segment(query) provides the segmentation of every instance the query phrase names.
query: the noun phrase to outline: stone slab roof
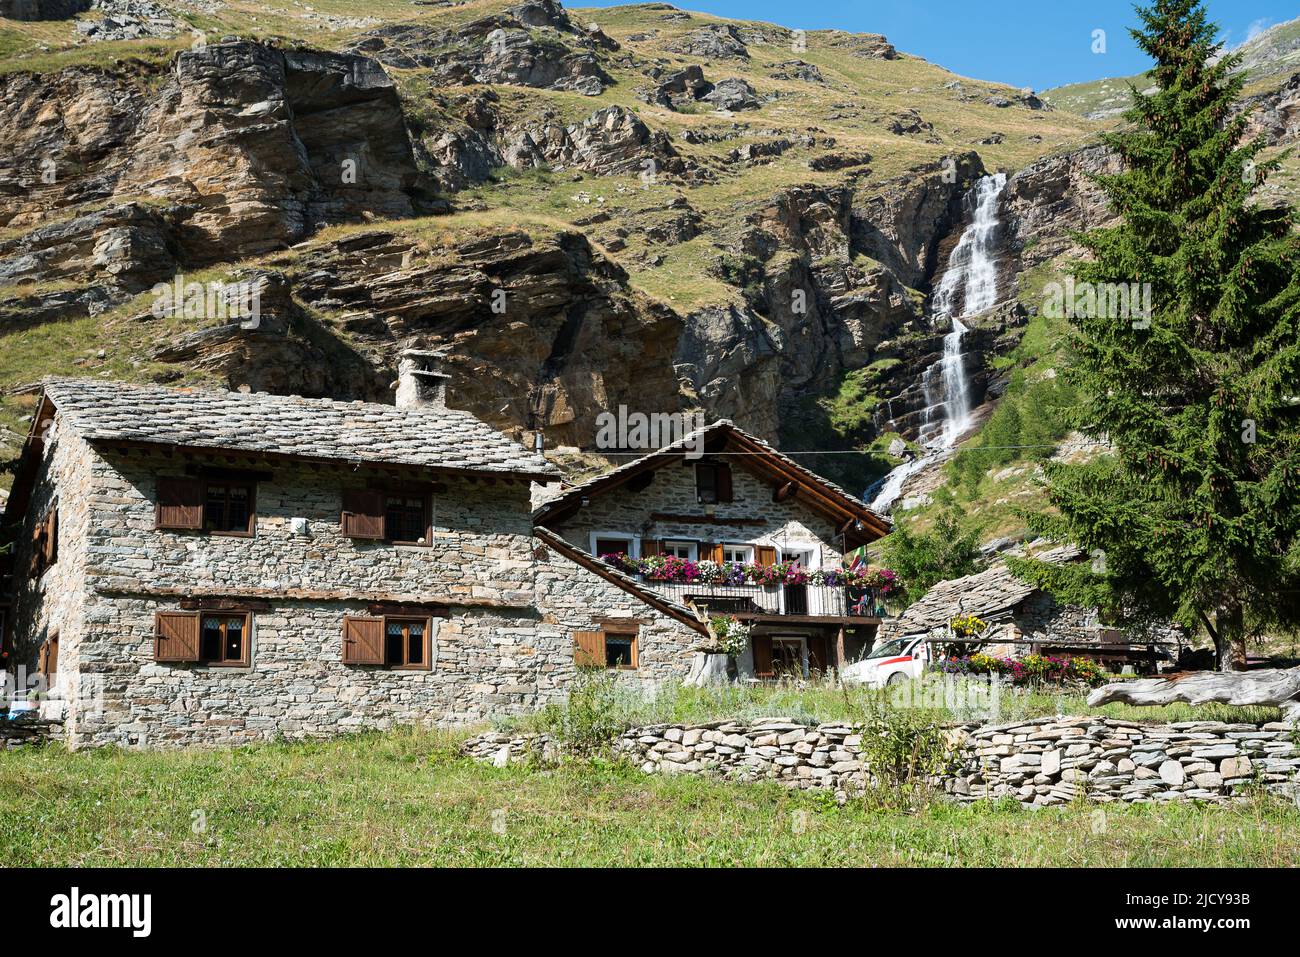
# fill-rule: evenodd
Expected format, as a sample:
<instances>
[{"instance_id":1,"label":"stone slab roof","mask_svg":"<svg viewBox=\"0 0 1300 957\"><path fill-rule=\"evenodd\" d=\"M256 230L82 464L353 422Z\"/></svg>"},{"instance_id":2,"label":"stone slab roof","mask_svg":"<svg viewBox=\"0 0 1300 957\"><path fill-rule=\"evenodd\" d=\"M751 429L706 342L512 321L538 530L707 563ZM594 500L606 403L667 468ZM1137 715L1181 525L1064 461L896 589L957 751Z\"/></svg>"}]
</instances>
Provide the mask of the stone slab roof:
<instances>
[{"instance_id":1,"label":"stone slab roof","mask_svg":"<svg viewBox=\"0 0 1300 957\"><path fill-rule=\"evenodd\" d=\"M1004 561L999 560L988 569L971 575L938 583L892 624L889 631L896 635L910 635L929 631L934 628L943 627L957 614L973 614L985 620L992 620L1008 612L1038 589L1034 586L1016 577ZM1073 546L1064 546L1033 556L1045 562L1062 563L1073 560L1083 553Z\"/></svg>"},{"instance_id":2,"label":"stone slab roof","mask_svg":"<svg viewBox=\"0 0 1300 957\"><path fill-rule=\"evenodd\" d=\"M860 498L801 465L766 442L738 427L730 420L722 419L686 435L678 441L640 457L582 483L567 487L558 495L542 502L534 513L534 522L540 522L567 504L579 500L585 495L616 484L623 477L635 474L658 460L679 455L698 449L701 441L708 442L711 437L722 435L736 436L755 448L755 453L766 456L806 483L817 485L840 504L846 513L867 519L879 528L881 534L887 534L891 527L889 518L873 510Z\"/></svg>"},{"instance_id":3,"label":"stone slab roof","mask_svg":"<svg viewBox=\"0 0 1300 957\"><path fill-rule=\"evenodd\" d=\"M400 408L381 404L199 389L136 385L97 379L52 379L44 382L44 391L72 429L89 441L133 442L201 449L228 450L304 458L532 476L543 480L559 478L559 471L541 456L530 451L467 412L444 408Z\"/></svg>"}]
</instances>

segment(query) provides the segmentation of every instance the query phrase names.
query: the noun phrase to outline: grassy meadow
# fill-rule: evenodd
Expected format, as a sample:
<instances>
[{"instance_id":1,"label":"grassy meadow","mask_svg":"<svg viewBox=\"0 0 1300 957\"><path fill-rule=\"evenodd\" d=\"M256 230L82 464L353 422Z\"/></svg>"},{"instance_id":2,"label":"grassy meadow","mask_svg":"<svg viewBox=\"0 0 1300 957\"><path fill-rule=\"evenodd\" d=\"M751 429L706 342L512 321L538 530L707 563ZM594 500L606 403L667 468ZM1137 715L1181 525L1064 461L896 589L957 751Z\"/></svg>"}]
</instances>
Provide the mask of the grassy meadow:
<instances>
[{"instance_id":1,"label":"grassy meadow","mask_svg":"<svg viewBox=\"0 0 1300 957\"><path fill-rule=\"evenodd\" d=\"M607 758L572 758L557 766L494 768L461 756L457 745L471 732L406 728L310 742L277 742L238 748L151 752L106 749L71 753L58 744L0 753L0 860L11 866L1138 866L1282 866L1300 863L1300 810L1287 801L1261 795L1231 806L1086 804L1028 810L1010 801L962 806L921 794L882 790L840 805L827 793L791 791L775 783L735 783L692 776L653 776ZM670 689L650 699L621 698L598 706L607 731L638 721L689 722L783 714L806 720L852 720L872 704L871 692L791 685L765 689ZM1266 720L1275 715L1254 709L1143 709L1140 718ZM1002 718L1085 708L1074 696L1020 695ZM518 730L552 729L556 715L545 713L511 723ZM1108 706L1104 713L1132 719L1137 710Z\"/></svg>"},{"instance_id":2,"label":"grassy meadow","mask_svg":"<svg viewBox=\"0 0 1300 957\"><path fill-rule=\"evenodd\" d=\"M1300 862L1300 810L1282 801L1260 799L1228 808L1191 805L1087 806L1028 811L1009 804L961 807L936 801L905 809L865 800L838 806L826 797L769 784L734 784L693 777L649 777L626 765L576 761L548 770L485 767L458 756L452 734L409 730L302 743L163 753L105 751L69 753L58 746L0 754L0 847L9 866L1080 866L1287 866Z\"/></svg>"}]
</instances>

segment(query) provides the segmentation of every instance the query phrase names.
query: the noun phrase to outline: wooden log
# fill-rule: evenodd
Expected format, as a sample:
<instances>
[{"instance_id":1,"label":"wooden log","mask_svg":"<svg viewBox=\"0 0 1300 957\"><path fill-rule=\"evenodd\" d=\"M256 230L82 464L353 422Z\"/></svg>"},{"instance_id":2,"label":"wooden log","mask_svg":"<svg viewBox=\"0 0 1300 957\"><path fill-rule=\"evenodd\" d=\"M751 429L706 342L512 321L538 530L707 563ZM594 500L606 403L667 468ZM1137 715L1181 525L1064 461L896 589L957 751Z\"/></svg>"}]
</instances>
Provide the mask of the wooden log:
<instances>
[{"instance_id":1,"label":"wooden log","mask_svg":"<svg viewBox=\"0 0 1300 957\"><path fill-rule=\"evenodd\" d=\"M1237 706L1256 706L1281 708L1289 722L1300 723L1300 667L1290 669L1267 669L1243 672L1193 672L1166 678L1140 679L1107 684L1091 692L1086 701L1093 708L1113 701L1142 706L1183 702L1194 705L1216 702Z\"/></svg>"}]
</instances>

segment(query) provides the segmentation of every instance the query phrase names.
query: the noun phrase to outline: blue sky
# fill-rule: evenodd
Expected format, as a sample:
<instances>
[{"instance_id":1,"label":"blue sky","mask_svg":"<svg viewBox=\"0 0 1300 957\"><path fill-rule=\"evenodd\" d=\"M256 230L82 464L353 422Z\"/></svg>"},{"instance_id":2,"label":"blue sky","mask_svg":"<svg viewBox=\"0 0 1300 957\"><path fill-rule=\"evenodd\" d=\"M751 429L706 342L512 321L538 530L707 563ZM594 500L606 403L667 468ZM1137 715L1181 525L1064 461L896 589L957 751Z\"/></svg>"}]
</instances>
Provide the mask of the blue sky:
<instances>
[{"instance_id":1,"label":"blue sky","mask_svg":"<svg viewBox=\"0 0 1300 957\"><path fill-rule=\"evenodd\" d=\"M732 18L768 21L792 28L813 29L831 28L885 34L898 49L915 54L965 76L1038 89L1139 72L1149 65L1126 31L1137 23L1131 0L857 0L673 0L678 7ZM1208 0L1206 6L1230 45L1237 45L1255 30L1300 16L1299 0ZM1093 30L1106 31L1106 53L1093 54ZM565 6L616 6L614 0L569 0Z\"/></svg>"}]
</instances>

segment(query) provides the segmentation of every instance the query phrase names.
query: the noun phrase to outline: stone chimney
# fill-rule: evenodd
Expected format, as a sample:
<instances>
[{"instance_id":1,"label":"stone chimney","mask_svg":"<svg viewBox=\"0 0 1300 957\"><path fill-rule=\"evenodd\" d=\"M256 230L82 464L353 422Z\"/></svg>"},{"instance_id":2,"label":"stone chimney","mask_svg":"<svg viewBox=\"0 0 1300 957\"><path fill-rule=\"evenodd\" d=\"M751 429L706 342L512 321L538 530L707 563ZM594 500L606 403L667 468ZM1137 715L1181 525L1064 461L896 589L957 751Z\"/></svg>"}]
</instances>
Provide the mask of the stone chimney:
<instances>
[{"instance_id":1,"label":"stone chimney","mask_svg":"<svg viewBox=\"0 0 1300 957\"><path fill-rule=\"evenodd\" d=\"M438 353L416 350L405 350L399 359L395 401L398 408L416 408L447 409L447 384L451 377L441 371L442 356Z\"/></svg>"}]
</instances>

